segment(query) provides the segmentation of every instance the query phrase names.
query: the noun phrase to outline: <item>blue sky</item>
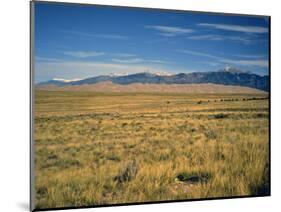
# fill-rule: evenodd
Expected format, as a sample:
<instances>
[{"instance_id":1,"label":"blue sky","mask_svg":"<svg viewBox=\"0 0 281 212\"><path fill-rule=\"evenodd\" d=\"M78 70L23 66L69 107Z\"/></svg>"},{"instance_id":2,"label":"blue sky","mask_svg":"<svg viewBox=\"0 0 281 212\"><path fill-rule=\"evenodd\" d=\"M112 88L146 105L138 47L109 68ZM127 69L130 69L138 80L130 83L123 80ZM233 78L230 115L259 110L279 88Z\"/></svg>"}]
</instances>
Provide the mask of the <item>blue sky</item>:
<instances>
[{"instance_id":1,"label":"blue sky","mask_svg":"<svg viewBox=\"0 0 281 212\"><path fill-rule=\"evenodd\" d=\"M36 2L35 7L35 81L39 82L54 79L75 80L100 75L134 73L148 71L166 74L187 73L201 71L216 71L227 66L231 66L262 75L268 74L268 41L269 37L268 26L268 17L238 16L229 16L213 14L171 11L149 10L78 5L72 4L53 4Z\"/></svg>"}]
</instances>

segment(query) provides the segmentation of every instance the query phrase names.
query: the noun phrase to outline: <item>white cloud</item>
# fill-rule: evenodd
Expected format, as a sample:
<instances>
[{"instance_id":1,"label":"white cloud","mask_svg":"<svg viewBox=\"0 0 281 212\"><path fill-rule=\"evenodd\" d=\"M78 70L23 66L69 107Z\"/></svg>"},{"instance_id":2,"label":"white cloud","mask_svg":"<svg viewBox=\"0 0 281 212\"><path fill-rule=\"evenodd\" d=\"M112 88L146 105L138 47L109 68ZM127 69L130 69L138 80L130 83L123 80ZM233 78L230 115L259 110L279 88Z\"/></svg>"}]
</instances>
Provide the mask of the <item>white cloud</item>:
<instances>
[{"instance_id":1,"label":"white cloud","mask_svg":"<svg viewBox=\"0 0 281 212\"><path fill-rule=\"evenodd\" d=\"M226 64L240 65L245 66L255 66L264 68L268 68L269 64L268 65L268 60L262 59L258 59L238 60L226 58L224 57L216 56L212 54L204 53L195 51L185 50L178 50L178 52L202 57L206 57L214 60L217 62L223 63ZM248 58L251 58L251 55L248 55Z\"/></svg>"},{"instance_id":2,"label":"white cloud","mask_svg":"<svg viewBox=\"0 0 281 212\"><path fill-rule=\"evenodd\" d=\"M198 51L184 50L176 50L179 52L192 55L205 57L217 60L221 59L221 57L218 57L211 54L199 52Z\"/></svg>"},{"instance_id":3,"label":"white cloud","mask_svg":"<svg viewBox=\"0 0 281 212\"><path fill-rule=\"evenodd\" d=\"M224 40L226 39L222 36L218 35L196 35L187 37L188 39L197 40L212 40L217 41Z\"/></svg>"},{"instance_id":4,"label":"white cloud","mask_svg":"<svg viewBox=\"0 0 281 212\"><path fill-rule=\"evenodd\" d=\"M158 64L164 63L168 63L167 61L159 60L151 60L139 58L135 58L121 59L113 58L112 60L113 62L122 63L129 63L133 64L146 63L160 63Z\"/></svg>"},{"instance_id":5,"label":"white cloud","mask_svg":"<svg viewBox=\"0 0 281 212\"><path fill-rule=\"evenodd\" d=\"M53 58L49 58L36 56L35 59L35 61L39 61L52 62L60 62L61 60L62 59Z\"/></svg>"},{"instance_id":6,"label":"white cloud","mask_svg":"<svg viewBox=\"0 0 281 212\"><path fill-rule=\"evenodd\" d=\"M111 39L126 40L129 38L126 36L115 34L96 34L92 36L97 37Z\"/></svg>"},{"instance_id":7,"label":"white cloud","mask_svg":"<svg viewBox=\"0 0 281 212\"><path fill-rule=\"evenodd\" d=\"M221 61L226 63L239 65L250 66L266 67L268 67L268 60L236 60L225 59L221 60Z\"/></svg>"},{"instance_id":8,"label":"white cloud","mask_svg":"<svg viewBox=\"0 0 281 212\"><path fill-rule=\"evenodd\" d=\"M43 61L39 61L35 63L35 79L36 83L44 81L55 78L64 79L82 79L95 76L102 75L109 75L114 73L115 75L126 73L130 74L142 72L165 73L178 73L179 71L172 69L168 69L160 64L153 64L143 63L139 64L109 63L98 62L78 61L65 61L55 62ZM182 72L189 72L192 70L182 70Z\"/></svg>"},{"instance_id":9,"label":"white cloud","mask_svg":"<svg viewBox=\"0 0 281 212\"><path fill-rule=\"evenodd\" d=\"M200 24L196 24L199 26L211 28L223 30L232 31L248 33L268 33L268 28L255 26L244 26L238 25L222 24L218 24L202 23L198 23Z\"/></svg>"},{"instance_id":10,"label":"white cloud","mask_svg":"<svg viewBox=\"0 0 281 212\"><path fill-rule=\"evenodd\" d=\"M249 55L239 54L235 54L231 56L233 56L242 58L246 58L257 59L266 58L266 55Z\"/></svg>"},{"instance_id":11,"label":"white cloud","mask_svg":"<svg viewBox=\"0 0 281 212\"><path fill-rule=\"evenodd\" d=\"M112 53L111 55L118 57L133 57L138 56L136 54L124 53Z\"/></svg>"},{"instance_id":12,"label":"white cloud","mask_svg":"<svg viewBox=\"0 0 281 212\"><path fill-rule=\"evenodd\" d=\"M113 62L122 63L142 63L144 60L140 58L136 58L126 59L119 59L113 58L112 60Z\"/></svg>"},{"instance_id":13,"label":"white cloud","mask_svg":"<svg viewBox=\"0 0 281 212\"><path fill-rule=\"evenodd\" d=\"M228 36L222 35L211 34L207 35L196 35L187 37L188 39L195 40L200 40L217 41L223 41L227 40L241 42L245 44L249 44L253 42L254 41L249 38L248 38L241 36Z\"/></svg>"},{"instance_id":14,"label":"white cloud","mask_svg":"<svg viewBox=\"0 0 281 212\"><path fill-rule=\"evenodd\" d=\"M63 54L74 57L80 58L95 57L105 55L105 53L104 52L88 51L90 52L82 51L65 51L67 52L63 52Z\"/></svg>"},{"instance_id":15,"label":"white cloud","mask_svg":"<svg viewBox=\"0 0 281 212\"><path fill-rule=\"evenodd\" d=\"M116 34L99 34L87 33L78 31L62 30L62 32L70 34L77 36L84 37L101 38L109 39L126 40L130 39L129 38L128 36Z\"/></svg>"},{"instance_id":16,"label":"white cloud","mask_svg":"<svg viewBox=\"0 0 281 212\"><path fill-rule=\"evenodd\" d=\"M61 53L63 53L63 54L74 57L81 58L94 57L106 55L122 58L127 58L134 57L138 56L136 54L126 53L111 53L107 52L91 51L66 51Z\"/></svg>"},{"instance_id":17,"label":"white cloud","mask_svg":"<svg viewBox=\"0 0 281 212\"><path fill-rule=\"evenodd\" d=\"M194 32L194 30L192 29L180 27L165 26L157 25L146 25L145 28L157 30L161 36L171 37L185 34Z\"/></svg>"},{"instance_id":18,"label":"white cloud","mask_svg":"<svg viewBox=\"0 0 281 212\"><path fill-rule=\"evenodd\" d=\"M150 63L164 63L162 64L166 63L170 63L172 62L161 60L144 60Z\"/></svg>"}]
</instances>

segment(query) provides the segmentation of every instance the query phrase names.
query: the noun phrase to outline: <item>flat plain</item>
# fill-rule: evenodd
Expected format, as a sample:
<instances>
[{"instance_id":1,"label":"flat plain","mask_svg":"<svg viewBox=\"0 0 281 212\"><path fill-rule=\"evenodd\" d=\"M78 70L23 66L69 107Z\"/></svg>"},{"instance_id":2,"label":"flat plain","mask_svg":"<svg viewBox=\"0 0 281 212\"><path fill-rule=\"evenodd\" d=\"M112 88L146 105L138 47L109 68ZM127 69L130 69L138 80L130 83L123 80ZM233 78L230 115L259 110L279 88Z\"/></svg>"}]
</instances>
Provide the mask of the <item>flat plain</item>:
<instances>
[{"instance_id":1,"label":"flat plain","mask_svg":"<svg viewBox=\"0 0 281 212\"><path fill-rule=\"evenodd\" d=\"M74 91L37 91L35 93L35 125L34 129L35 137L35 174L36 208L45 208L68 207L126 203L240 196L252 196L267 195L269 191L269 128L268 97L267 93L255 94L200 94L168 93L113 93Z\"/></svg>"}]
</instances>

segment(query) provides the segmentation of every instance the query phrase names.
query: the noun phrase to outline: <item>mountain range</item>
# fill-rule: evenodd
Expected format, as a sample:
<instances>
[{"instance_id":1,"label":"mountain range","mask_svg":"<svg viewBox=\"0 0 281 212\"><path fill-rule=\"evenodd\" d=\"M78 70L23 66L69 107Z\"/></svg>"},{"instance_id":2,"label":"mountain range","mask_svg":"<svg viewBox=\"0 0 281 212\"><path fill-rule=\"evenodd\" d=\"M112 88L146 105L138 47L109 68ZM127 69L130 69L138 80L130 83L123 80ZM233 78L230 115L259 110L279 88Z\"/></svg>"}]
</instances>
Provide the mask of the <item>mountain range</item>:
<instances>
[{"instance_id":1,"label":"mountain range","mask_svg":"<svg viewBox=\"0 0 281 212\"><path fill-rule=\"evenodd\" d=\"M226 85L248 87L257 89L265 91L269 91L269 75L261 76L253 73L242 71L236 68L226 67L226 68L211 72L205 72L181 73L173 75L162 75L146 72L117 76L119 75L105 75L97 76L79 80L71 81L57 80L55 79L44 82L39 83L35 86L49 86L49 85L61 87L68 86L72 86L89 85L104 82L110 82L114 84L127 85L135 83L150 84L204 84L209 83L213 84Z\"/></svg>"}]
</instances>

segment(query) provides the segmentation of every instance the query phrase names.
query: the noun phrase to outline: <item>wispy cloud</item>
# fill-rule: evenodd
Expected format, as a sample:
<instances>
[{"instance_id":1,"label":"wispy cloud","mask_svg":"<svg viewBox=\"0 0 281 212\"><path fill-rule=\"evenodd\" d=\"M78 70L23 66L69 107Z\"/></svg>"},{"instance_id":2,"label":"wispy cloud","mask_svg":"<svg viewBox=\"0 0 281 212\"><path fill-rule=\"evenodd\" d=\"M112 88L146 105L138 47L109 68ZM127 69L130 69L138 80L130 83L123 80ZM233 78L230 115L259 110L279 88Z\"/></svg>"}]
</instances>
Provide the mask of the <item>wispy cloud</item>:
<instances>
[{"instance_id":1,"label":"wispy cloud","mask_svg":"<svg viewBox=\"0 0 281 212\"><path fill-rule=\"evenodd\" d=\"M152 29L153 29L159 32L158 34L163 35L161 36L171 37L180 35L184 35L185 34L194 32L194 30L192 29L180 27L169 26L153 25L146 25L145 28Z\"/></svg>"},{"instance_id":2,"label":"wispy cloud","mask_svg":"<svg viewBox=\"0 0 281 212\"><path fill-rule=\"evenodd\" d=\"M199 23L198 26L211 28L216 29L231 31L241 32L248 33L268 33L268 28L255 26L245 26L239 25L221 24L217 24L203 23Z\"/></svg>"},{"instance_id":3,"label":"wispy cloud","mask_svg":"<svg viewBox=\"0 0 281 212\"><path fill-rule=\"evenodd\" d=\"M105 55L105 53L104 52L88 51L89 52L85 51L65 51L67 52L63 52L63 54L74 57L81 58L95 57Z\"/></svg>"},{"instance_id":4,"label":"wispy cloud","mask_svg":"<svg viewBox=\"0 0 281 212\"><path fill-rule=\"evenodd\" d=\"M106 55L108 56L120 58L129 58L138 56L136 54L126 53L115 53L100 51L85 51L81 50L79 51L65 51L61 52L62 54L74 57L81 58L94 57Z\"/></svg>"},{"instance_id":5,"label":"wispy cloud","mask_svg":"<svg viewBox=\"0 0 281 212\"><path fill-rule=\"evenodd\" d=\"M128 38L128 37L123 35L113 34L97 34L95 35L92 36L103 38L110 39L127 40Z\"/></svg>"},{"instance_id":6,"label":"wispy cloud","mask_svg":"<svg viewBox=\"0 0 281 212\"><path fill-rule=\"evenodd\" d=\"M205 57L217 60L220 60L221 58L222 57L215 56L211 54L201 52L188 50L176 50L179 52L192 55L197 56Z\"/></svg>"},{"instance_id":7,"label":"wispy cloud","mask_svg":"<svg viewBox=\"0 0 281 212\"><path fill-rule=\"evenodd\" d=\"M265 68L268 68L268 60L262 59L232 59L218 56L214 56L216 55L201 52L186 50L178 50L178 52L179 52L196 56L209 58L221 63L226 64L238 65L247 66L253 66ZM248 58L251 58L251 55L249 55Z\"/></svg>"},{"instance_id":8,"label":"wispy cloud","mask_svg":"<svg viewBox=\"0 0 281 212\"><path fill-rule=\"evenodd\" d=\"M226 35L225 40L229 40L234 41L241 42L245 44L249 44L254 43L259 40L255 39L253 41L253 39L240 36L227 36Z\"/></svg>"},{"instance_id":9,"label":"wispy cloud","mask_svg":"<svg viewBox=\"0 0 281 212\"><path fill-rule=\"evenodd\" d=\"M187 37L188 39L197 40L211 40L218 41L225 40L225 38L223 36L210 34L211 35L196 35Z\"/></svg>"},{"instance_id":10,"label":"wispy cloud","mask_svg":"<svg viewBox=\"0 0 281 212\"><path fill-rule=\"evenodd\" d=\"M233 54L232 56L243 58L258 59L265 58L268 56L264 55L251 55L237 54Z\"/></svg>"},{"instance_id":11,"label":"wispy cloud","mask_svg":"<svg viewBox=\"0 0 281 212\"><path fill-rule=\"evenodd\" d=\"M70 34L77 36L84 37L100 38L109 39L126 40L130 39L129 38L129 37L124 35L116 34L98 34L82 32L78 31L62 30L62 32Z\"/></svg>"},{"instance_id":12,"label":"wispy cloud","mask_svg":"<svg viewBox=\"0 0 281 212\"><path fill-rule=\"evenodd\" d=\"M138 56L136 54L124 53L112 53L111 55L115 56L116 57L133 57Z\"/></svg>"},{"instance_id":13,"label":"wispy cloud","mask_svg":"<svg viewBox=\"0 0 281 212\"><path fill-rule=\"evenodd\" d=\"M35 61L40 62L59 62L63 60L55 58L50 58L37 56L35 57Z\"/></svg>"},{"instance_id":14,"label":"wispy cloud","mask_svg":"<svg viewBox=\"0 0 281 212\"><path fill-rule=\"evenodd\" d=\"M64 60L66 61L55 62L41 61L35 64L35 70L36 68L35 76L36 82L45 81L49 79L59 78L64 79L78 79L96 76L100 75L121 74L126 73L131 74L136 73L143 72L166 73L175 73L178 71L174 69L171 70L166 67L162 67L161 64L153 64L143 63L137 64L113 63L115 62L109 63L100 62L80 61L70 61ZM184 72L188 72L190 70L183 70Z\"/></svg>"},{"instance_id":15,"label":"wispy cloud","mask_svg":"<svg viewBox=\"0 0 281 212\"><path fill-rule=\"evenodd\" d=\"M158 64L164 63L168 63L168 61L158 60L148 59L144 59L139 57L135 57L138 55L127 53L111 53L107 52L89 51L64 51L66 52L61 52L65 55L73 57L82 59L85 58L96 57L106 55L114 62L119 63L135 64L146 63L160 63ZM60 60L54 60L48 59L50 60L44 60L47 61L53 62L57 62Z\"/></svg>"},{"instance_id":16,"label":"wispy cloud","mask_svg":"<svg viewBox=\"0 0 281 212\"><path fill-rule=\"evenodd\" d=\"M249 44L253 42L253 40L247 37L243 36L229 36L213 34L208 34L210 35L198 35L188 36L187 39L195 40L199 40L216 41L224 41L228 40L231 41L235 41L240 42L245 44Z\"/></svg>"},{"instance_id":17,"label":"wispy cloud","mask_svg":"<svg viewBox=\"0 0 281 212\"><path fill-rule=\"evenodd\" d=\"M167 61L159 60L151 60L139 58L135 58L121 59L113 58L112 60L113 62L122 63L133 64L148 63L160 63L158 64L164 63L168 63Z\"/></svg>"},{"instance_id":18,"label":"wispy cloud","mask_svg":"<svg viewBox=\"0 0 281 212\"><path fill-rule=\"evenodd\" d=\"M112 60L113 62L122 63L133 63L131 64L136 63L142 63L143 61L143 59L139 58L124 59L119 59L113 58Z\"/></svg>"},{"instance_id":19,"label":"wispy cloud","mask_svg":"<svg viewBox=\"0 0 281 212\"><path fill-rule=\"evenodd\" d=\"M225 59L221 62L223 62L231 64L239 65L250 66L256 66L266 68L268 67L268 60L235 60Z\"/></svg>"}]
</instances>

